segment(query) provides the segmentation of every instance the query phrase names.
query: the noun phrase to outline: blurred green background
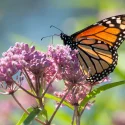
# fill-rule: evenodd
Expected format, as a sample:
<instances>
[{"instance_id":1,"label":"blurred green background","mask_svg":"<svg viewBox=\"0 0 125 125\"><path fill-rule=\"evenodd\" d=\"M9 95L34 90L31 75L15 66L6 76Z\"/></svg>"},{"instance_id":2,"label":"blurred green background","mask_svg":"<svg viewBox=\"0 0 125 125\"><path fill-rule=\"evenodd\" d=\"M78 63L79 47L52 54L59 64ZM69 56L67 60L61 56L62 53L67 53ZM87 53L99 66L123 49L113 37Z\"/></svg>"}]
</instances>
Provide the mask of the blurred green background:
<instances>
[{"instance_id":1,"label":"blurred green background","mask_svg":"<svg viewBox=\"0 0 125 125\"><path fill-rule=\"evenodd\" d=\"M119 14L125 14L125 0L107 0L103 1L99 0L43 0L4 0L6 1L0 0L0 51L1 55L5 51L16 42L23 42L35 45L39 49L44 51L47 50L47 46L52 43L52 38L47 38L42 41L40 39L44 36L55 34L59 34L60 32L54 28L50 30L50 25L54 25L62 30L67 34L71 34L106 17L113 16ZM113 124L114 118L117 119L117 114L121 112L121 114L125 112L125 85L123 85L104 92L97 96L95 104L91 108L90 110L86 110L82 116L81 125L118 125L114 122ZM1 99L0 103L1 107L0 114L0 125L15 125L19 119L23 112L21 110L13 101L14 100L10 97L6 99L4 98L6 97L1 95ZM110 75L111 79L111 82L125 80L125 65L124 67L125 61L125 44L124 41L119 50L119 58L118 65L115 71ZM71 118L73 112L67 108L62 107L53 122L57 125L70 125ZM54 44L62 44L60 38L55 36L53 40ZM54 109L54 103L52 103L52 107L49 108L51 113ZM27 99L23 98L21 102L27 103ZM19 92L17 96L21 98Z\"/></svg>"}]
</instances>

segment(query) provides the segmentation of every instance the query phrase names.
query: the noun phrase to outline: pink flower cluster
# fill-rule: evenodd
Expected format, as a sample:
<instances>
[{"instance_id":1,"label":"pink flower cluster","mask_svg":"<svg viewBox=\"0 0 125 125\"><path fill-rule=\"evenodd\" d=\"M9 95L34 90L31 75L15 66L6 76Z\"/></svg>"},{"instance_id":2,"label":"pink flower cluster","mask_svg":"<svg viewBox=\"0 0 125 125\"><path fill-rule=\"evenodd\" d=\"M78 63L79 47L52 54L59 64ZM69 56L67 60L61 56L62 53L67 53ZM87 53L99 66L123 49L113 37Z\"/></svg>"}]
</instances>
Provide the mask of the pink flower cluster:
<instances>
[{"instance_id":1,"label":"pink flower cluster","mask_svg":"<svg viewBox=\"0 0 125 125\"><path fill-rule=\"evenodd\" d=\"M14 75L19 71L21 71L22 73L23 69L24 69L28 71L28 74L30 74L30 77L33 78L33 75L42 75L47 76L44 78L48 81L53 75L56 71L55 66L54 68L53 60L48 58L46 54L47 53L40 52L36 50L34 46L30 47L29 46L28 44L22 43L16 43L14 47L10 47L7 52L5 52L3 53L3 57L0 61L1 62L0 65L0 81L6 81L6 83L8 79L11 80L13 75ZM51 76L50 75L51 73Z\"/></svg>"},{"instance_id":2,"label":"pink flower cluster","mask_svg":"<svg viewBox=\"0 0 125 125\"><path fill-rule=\"evenodd\" d=\"M65 83L65 89L61 92L55 92L54 94L59 97L62 98L67 92L69 88L70 90L68 94L65 99L67 101L73 105L77 104L78 105L80 101L82 101L86 95L87 94L88 94L91 88L91 86L88 82L88 84L85 84L87 75L86 77L85 73L84 75L80 67L80 66L79 62L77 58L77 50L70 50L72 49L68 46L59 45L54 48L55 47L51 46L49 48L49 53L48 51L49 56L53 58L58 68L58 77L56 78L63 79Z\"/></svg>"},{"instance_id":3,"label":"pink flower cluster","mask_svg":"<svg viewBox=\"0 0 125 125\"><path fill-rule=\"evenodd\" d=\"M90 92L91 88L89 85L89 84L84 85L76 84L71 88L71 89L67 96L66 96L65 100L71 104L74 105L79 105L81 101L85 98L88 93ZM65 87L67 88L61 92L55 92L54 94L58 97L62 98L66 93L68 91L65 91L69 88Z\"/></svg>"},{"instance_id":4,"label":"pink flower cluster","mask_svg":"<svg viewBox=\"0 0 125 125\"><path fill-rule=\"evenodd\" d=\"M19 71L23 68L22 67L17 61L12 59L11 57L7 56L0 59L0 82L1 82L5 81L9 86L11 84L13 80L12 81L12 76L13 76Z\"/></svg>"},{"instance_id":5,"label":"pink flower cluster","mask_svg":"<svg viewBox=\"0 0 125 125\"><path fill-rule=\"evenodd\" d=\"M54 75L56 74L55 78L51 81L53 81L56 79L60 80L64 80L65 85L65 89L61 92L55 92L55 95L61 98L65 95L66 91L70 89L69 93L68 94L65 99L66 100L72 104L79 104L79 102L83 100L87 93L89 93L91 86L89 83L85 85L87 75L83 74L82 70L80 69L80 65L78 60L77 57L77 50L70 50L72 49L68 46L58 45L56 47L50 46L49 45L48 52L46 52L46 53L35 50L35 46L29 47L29 45L28 44L22 43L16 43L15 46L11 47L8 51L3 53L3 57L0 60L0 83L4 82L8 85L14 84L13 81L13 77L14 75L18 75L18 71L25 75L22 77L26 76L26 72L27 73L33 82L34 79L34 83L37 84L36 79L36 77L45 81L46 84L50 82ZM39 82L40 86L41 82ZM37 87L37 86L38 85L34 86Z\"/></svg>"},{"instance_id":6,"label":"pink flower cluster","mask_svg":"<svg viewBox=\"0 0 125 125\"><path fill-rule=\"evenodd\" d=\"M54 61L58 69L57 79L58 77L58 79L62 79L69 82L74 83L74 84L85 80L84 76L80 68L80 65L76 55L77 55L78 51L77 53L77 50L70 50L72 49L68 46L59 45L54 48L53 46L49 46L48 51L48 55L53 58Z\"/></svg>"}]
</instances>

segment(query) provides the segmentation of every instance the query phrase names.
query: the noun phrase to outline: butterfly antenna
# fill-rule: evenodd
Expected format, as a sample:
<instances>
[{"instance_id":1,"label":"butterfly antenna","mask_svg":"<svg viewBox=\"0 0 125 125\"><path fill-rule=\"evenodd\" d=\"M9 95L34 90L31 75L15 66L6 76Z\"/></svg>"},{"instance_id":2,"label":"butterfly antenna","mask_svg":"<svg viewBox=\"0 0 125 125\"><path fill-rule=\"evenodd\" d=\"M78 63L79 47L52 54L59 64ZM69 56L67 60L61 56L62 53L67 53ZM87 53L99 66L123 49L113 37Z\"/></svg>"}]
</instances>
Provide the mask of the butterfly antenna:
<instances>
[{"instance_id":1,"label":"butterfly antenna","mask_svg":"<svg viewBox=\"0 0 125 125\"><path fill-rule=\"evenodd\" d=\"M41 42L44 38L51 37L53 38L53 36L60 36L57 34L52 35L46 36L41 38Z\"/></svg>"},{"instance_id":2,"label":"butterfly antenna","mask_svg":"<svg viewBox=\"0 0 125 125\"><path fill-rule=\"evenodd\" d=\"M57 29L58 30L62 33L64 32L55 26L53 25L51 25L50 28L52 28L52 27Z\"/></svg>"}]
</instances>

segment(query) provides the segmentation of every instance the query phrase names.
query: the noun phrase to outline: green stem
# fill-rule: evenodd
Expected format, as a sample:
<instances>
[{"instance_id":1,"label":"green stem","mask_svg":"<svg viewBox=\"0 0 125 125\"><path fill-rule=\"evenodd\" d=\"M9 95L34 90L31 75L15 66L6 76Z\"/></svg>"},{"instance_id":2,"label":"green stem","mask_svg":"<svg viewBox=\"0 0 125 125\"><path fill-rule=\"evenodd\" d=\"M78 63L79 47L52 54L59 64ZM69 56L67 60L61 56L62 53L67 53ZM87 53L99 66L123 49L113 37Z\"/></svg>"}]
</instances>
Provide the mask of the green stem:
<instances>
[{"instance_id":1,"label":"green stem","mask_svg":"<svg viewBox=\"0 0 125 125\"><path fill-rule=\"evenodd\" d=\"M40 91L41 87L40 82L40 77L39 76L35 76L35 80L36 84L35 82L36 86L36 93L38 97L40 97ZM43 109L44 107L43 103L42 98L40 98L38 100L40 108Z\"/></svg>"},{"instance_id":2,"label":"green stem","mask_svg":"<svg viewBox=\"0 0 125 125\"><path fill-rule=\"evenodd\" d=\"M74 125L75 117L75 113L76 115L75 111L76 113L75 108L74 106L74 110L72 120L71 125Z\"/></svg>"},{"instance_id":3,"label":"green stem","mask_svg":"<svg viewBox=\"0 0 125 125\"><path fill-rule=\"evenodd\" d=\"M69 93L70 89L68 89L68 90L65 95L64 95L62 99L55 110L50 119L47 125L50 125L54 117L61 105L68 93Z\"/></svg>"},{"instance_id":4,"label":"green stem","mask_svg":"<svg viewBox=\"0 0 125 125\"><path fill-rule=\"evenodd\" d=\"M87 102L81 112L80 115L82 115L85 110L85 109L88 104L88 102ZM92 85L91 87L88 94L92 91ZM88 95L86 93L86 96L84 98Z\"/></svg>"},{"instance_id":5,"label":"green stem","mask_svg":"<svg viewBox=\"0 0 125 125\"><path fill-rule=\"evenodd\" d=\"M79 113L77 113L76 123L77 121L76 125L80 125L80 119L81 117Z\"/></svg>"},{"instance_id":6,"label":"green stem","mask_svg":"<svg viewBox=\"0 0 125 125\"><path fill-rule=\"evenodd\" d=\"M80 125L80 116L81 118L78 108L78 106L75 106L75 110L74 108L75 112L76 121L76 125Z\"/></svg>"},{"instance_id":7,"label":"green stem","mask_svg":"<svg viewBox=\"0 0 125 125\"><path fill-rule=\"evenodd\" d=\"M20 85L17 83L12 79L15 84L24 91L28 94L34 97L35 98L39 99L40 97L34 95L28 91Z\"/></svg>"},{"instance_id":8,"label":"green stem","mask_svg":"<svg viewBox=\"0 0 125 125\"><path fill-rule=\"evenodd\" d=\"M16 98L14 94L11 94L11 95L16 102L23 111L29 115L29 113L21 104ZM46 124L39 120L40 119L35 118L36 121L43 125L47 125Z\"/></svg>"},{"instance_id":9,"label":"green stem","mask_svg":"<svg viewBox=\"0 0 125 125\"><path fill-rule=\"evenodd\" d=\"M57 74L57 72L56 72L51 80L48 85L41 97L42 99L46 93L54 80Z\"/></svg>"},{"instance_id":10,"label":"green stem","mask_svg":"<svg viewBox=\"0 0 125 125\"><path fill-rule=\"evenodd\" d=\"M33 85L33 83L32 83L30 78L26 70L25 69L24 67L23 69L24 73L23 73L25 76L28 82L31 89L32 90L35 92L35 87Z\"/></svg>"}]
</instances>

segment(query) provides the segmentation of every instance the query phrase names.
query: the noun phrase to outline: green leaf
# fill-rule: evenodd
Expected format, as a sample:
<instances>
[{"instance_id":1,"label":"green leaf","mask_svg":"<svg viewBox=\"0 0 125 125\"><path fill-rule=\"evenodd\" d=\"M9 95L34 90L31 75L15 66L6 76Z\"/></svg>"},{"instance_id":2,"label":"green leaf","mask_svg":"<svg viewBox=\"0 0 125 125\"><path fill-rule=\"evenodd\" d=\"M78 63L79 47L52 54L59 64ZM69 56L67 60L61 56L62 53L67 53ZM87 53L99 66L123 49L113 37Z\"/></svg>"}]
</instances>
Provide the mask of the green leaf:
<instances>
[{"instance_id":1,"label":"green leaf","mask_svg":"<svg viewBox=\"0 0 125 125\"><path fill-rule=\"evenodd\" d=\"M61 100L61 98L54 96L50 94L46 93L45 96L47 98L52 99L58 102L62 101ZM64 103L61 103L73 110L74 108L69 102L65 101L62 102Z\"/></svg>"},{"instance_id":2,"label":"green leaf","mask_svg":"<svg viewBox=\"0 0 125 125\"><path fill-rule=\"evenodd\" d=\"M104 91L112 88L120 85L125 84L125 81L119 81L121 82L116 82L104 85L97 88L91 91L84 99L80 104L79 112L80 111L81 111L84 106L93 98L95 98L96 95Z\"/></svg>"},{"instance_id":3,"label":"green leaf","mask_svg":"<svg viewBox=\"0 0 125 125\"><path fill-rule=\"evenodd\" d=\"M23 125L29 125L30 124L32 120L34 120L35 117L39 114L41 110L39 108L35 108L28 116L23 123Z\"/></svg>"},{"instance_id":4,"label":"green leaf","mask_svg":"<svg viewBox=\"0 0 125 125\"><path fill-rule=\"evenodd\" d=\"M43 109L38 115L39 120L40 119L41 119L45 118L43 119L48 121L48 115L46 109Z\"/></svg>"},{"instance_id":5,"label":"green leaf","mask_svg":"<svg viewBox=\"0 0 125 125\"><path fill-rule=\"evenodd\" d=\"M28 114L24 112L21 118L16 125L21 125L28 116ZM32 112L33 110L33 108L31 107L27 109L28 112Z\"/></svg>"}]
</instances>

